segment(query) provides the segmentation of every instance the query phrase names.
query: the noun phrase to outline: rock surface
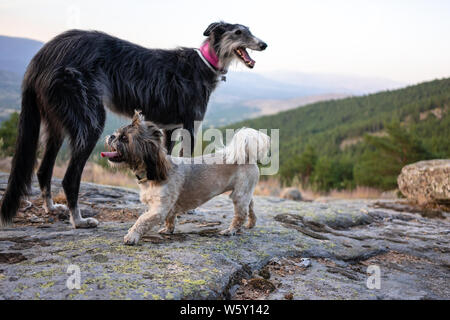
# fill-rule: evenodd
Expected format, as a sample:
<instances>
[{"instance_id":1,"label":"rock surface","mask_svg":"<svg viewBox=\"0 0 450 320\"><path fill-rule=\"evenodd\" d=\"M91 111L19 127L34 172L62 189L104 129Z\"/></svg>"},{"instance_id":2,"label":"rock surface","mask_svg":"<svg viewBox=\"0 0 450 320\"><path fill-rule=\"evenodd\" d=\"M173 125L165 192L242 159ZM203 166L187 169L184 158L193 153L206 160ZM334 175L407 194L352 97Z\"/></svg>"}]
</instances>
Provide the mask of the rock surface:
<instances>
[{"instance_id":1,"label":"rock surface","mask_svg":"<svg viewBox=\"0 0 450 320\"><path fill-rule=\"evenodd\" d=\"M37 184L34 183L31 203L25 203L13 226L0 231L0 299L280 299L450 299L450 224L448 214L442 219L430 219L414 214L375 207L373 201L337 201L325 203L297 202L270 197L255 197L255 209L258 220L255 228L232 237L219 236L218 232L229 224L233 214L232 203L226 195L217 197L199 208L196 213L179 216L174 235L148 234L138 246L130 247L122 244L123 237L143 208L139 201L137 191L82 183L80 201L85 215L94 215L101 221L97 229L71 229L65 213L46 215L40 207ZM381 279L380 289L369 289L367 269L370 265L379 266ZM76 267L80 272L80 288L69 289L67 283ZM55 179L52 190L59 202L60 181ZM5 190L7 174L0 174L0 191Z\"/></svg>"},{"instance_id":2,"label":"rock surface","mask_svg":"<svg viewBox=\"0 0 450 320\"><path fill-rule=\"evenodd\" d=\"M408 165L402 168L401 174L399 175L397 180L399 188L403 195L412 201L422 204L432 203L445 204L450 204L450 159L442 159L436 160L422 161Z\"/></svg>"},{"instance_id":3,"label":"rock surface","mask_svg":"<svg viewBox=\"0 0 450 320\"><path fill-rule=\"evenodd\" d=\"M284 199L292 200L296 201L300 201L302 200L302 196L300 192L297 188L291 187L290 188L286 188L282 190L280 197Z\"/></svg>"}]
</instances>

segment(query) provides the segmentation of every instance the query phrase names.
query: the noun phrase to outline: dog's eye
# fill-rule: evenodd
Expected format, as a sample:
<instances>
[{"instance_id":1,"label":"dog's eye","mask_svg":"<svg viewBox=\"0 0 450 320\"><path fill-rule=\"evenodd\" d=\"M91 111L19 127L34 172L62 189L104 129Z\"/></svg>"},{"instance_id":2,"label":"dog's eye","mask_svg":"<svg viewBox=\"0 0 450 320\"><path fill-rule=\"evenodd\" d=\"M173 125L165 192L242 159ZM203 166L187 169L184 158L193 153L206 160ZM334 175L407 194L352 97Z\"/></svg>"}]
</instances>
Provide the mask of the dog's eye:
<instances>
[{"instance_id":1,"label":"dog's eye","mask_svg":"<svg viewBox=\"0 0 450 320\"><path fill-rule=\"evenodd\" d=\"M240 30L236 30L235 33L237 35L239 35L243 32Z\"/></svg>"},{"instance_id":2,"label":"dog's eye","mask_svg":"<svg viewBox=\"0 0 450 320\"><path fill-rule=\"evenodd\" d=\"M128 142L128 137L125 135L121 135L119 139L123 142Z\"/></svg>"}]
</instances>

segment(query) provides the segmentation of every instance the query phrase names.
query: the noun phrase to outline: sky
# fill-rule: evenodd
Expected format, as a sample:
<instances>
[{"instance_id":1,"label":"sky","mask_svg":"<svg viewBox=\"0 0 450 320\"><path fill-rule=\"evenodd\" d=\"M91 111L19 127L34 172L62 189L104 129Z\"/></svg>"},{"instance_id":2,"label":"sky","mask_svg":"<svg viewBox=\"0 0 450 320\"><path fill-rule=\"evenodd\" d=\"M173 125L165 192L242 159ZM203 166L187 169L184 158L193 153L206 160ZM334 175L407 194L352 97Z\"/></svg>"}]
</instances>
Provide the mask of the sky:
<instances>
[{"instance_id":1,"label":"sky","mask_svg":"<svg viewBox=\"0 0 450 320\"><path fill-rule=\"evenodd\" d=\"M211 22L223 20L227 22L248 25L254 35L268 43L267 51L250 54L257 62L254 70L262 74L277 71L329 74L341 74L388 79L405 83L414 83L450 76L450 0L326 0L292 1L282 0L258 1L246 0L202 1L192 0L188 1L170 0L161 1L143 0L75 0L71 1L51 0L0 0L0 34L46 41L65 30L72 28L100 30L147 47L156 48L172 48L178 46L198 47L203 39L202 33ZM237 66L238 70L245 70L245 66Z\"/></svg>"}]
</instances>

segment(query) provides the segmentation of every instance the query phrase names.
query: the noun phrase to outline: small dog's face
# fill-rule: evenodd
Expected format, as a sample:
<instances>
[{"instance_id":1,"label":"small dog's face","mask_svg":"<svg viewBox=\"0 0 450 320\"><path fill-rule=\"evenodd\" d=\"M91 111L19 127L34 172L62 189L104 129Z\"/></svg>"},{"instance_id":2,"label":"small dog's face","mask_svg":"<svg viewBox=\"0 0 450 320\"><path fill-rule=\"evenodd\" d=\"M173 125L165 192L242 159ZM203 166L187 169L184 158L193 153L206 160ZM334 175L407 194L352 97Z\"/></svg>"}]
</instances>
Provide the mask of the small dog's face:
<instances>
[{"instance_id":1,"label":"small dog's face","mask_svg":"<svg viewBox=\"0 0 450 320\"><path fill-rule=\"evenodd\" d=\"M139 171L146 170L148 180L165 180L170 165L166 159L166 155L164 147L164 136L162 130L152 123L144 120L140 112L136 112L130 125L125 126L119 129L111 135L105 138L105 145L111 150L107 152L102 152L102 157L107 157L109 164L114 167L127 167L135 171Z\"/></svg>"},{"instance_id":2,"label":"small dog's face","mask_svg":"<svg viewBox=\"0 0 450 320\"><path fill-rule=\"evenodd\" d=\"M256 62L251 58L246 49L261 51L266 49L267 44L252 34L248 27L238 24L231 24L223 22L217 22L209 25L207 29L204 32L204 36L207 36L214 49L218 56L220 61L227 65L235 58L242 62L249 68L253 68Z\"/></svg>"}]
</instances>

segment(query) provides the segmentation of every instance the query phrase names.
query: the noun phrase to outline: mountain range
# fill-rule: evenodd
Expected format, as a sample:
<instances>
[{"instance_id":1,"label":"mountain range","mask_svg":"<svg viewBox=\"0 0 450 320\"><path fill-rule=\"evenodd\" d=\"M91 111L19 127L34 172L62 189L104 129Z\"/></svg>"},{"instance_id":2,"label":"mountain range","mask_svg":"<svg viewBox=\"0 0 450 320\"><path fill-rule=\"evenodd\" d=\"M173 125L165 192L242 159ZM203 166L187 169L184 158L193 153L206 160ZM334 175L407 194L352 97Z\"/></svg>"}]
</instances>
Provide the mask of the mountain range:
<instances>
[{"instance_id":1,"label":"mountain range","mask_svg":"<svg viewBox=\"0 0 450 320\"><path fill-rule=\"evenodd\" d=\"M312 102L335 99L387 89L396 88L404 84L384 79L378 79L341 75L322 75L293 72L272 72L260 74L251 70L245 71L228 73L226 82L222 82L212 95L204 123L204 127L215 126L221 126L248 118L252 118L267 114L272 114ZM12 111L20 110L20 86L23 75L29 62L35 53L43 46L42 42L24 38L0 36L0 121L6 119ZM108 114L108 122L116 124L126 121L112 114ZM107 122L106 128L110 127Z\"/></svg>"},{"instance_id":2,"label":"mountain range","mask_svg":"<svg viewBox=\"0 0 450 320\"><path fill-rule=\"evenodd\" d=\"M279 143L280 175L282 179L289 180L311 170L312 163L317 166L315 180L325 190L332 188L348 188L357 185L364 185L380 188L390 187L395 188L397 176L401 167L396 167L396 161L403 162L411 156L415 161L422 160L412 157L420 153L426 158L450 158L450 78L443 78L395 90L391 90L355 97L318 102L290 110L243 121L225 126L236 129L246 127L257 129L279 129ZM391 170L389 178L393 183L386 184L376 181L386 176L382 175L376 176L376 169L383 166ZM388 155L391 162L385 161L374 162L375 156ZM383 147L379 152L370 141L374 141ZM371 161L369 167L367 159Z\"/></svg>"}]
</instances>

